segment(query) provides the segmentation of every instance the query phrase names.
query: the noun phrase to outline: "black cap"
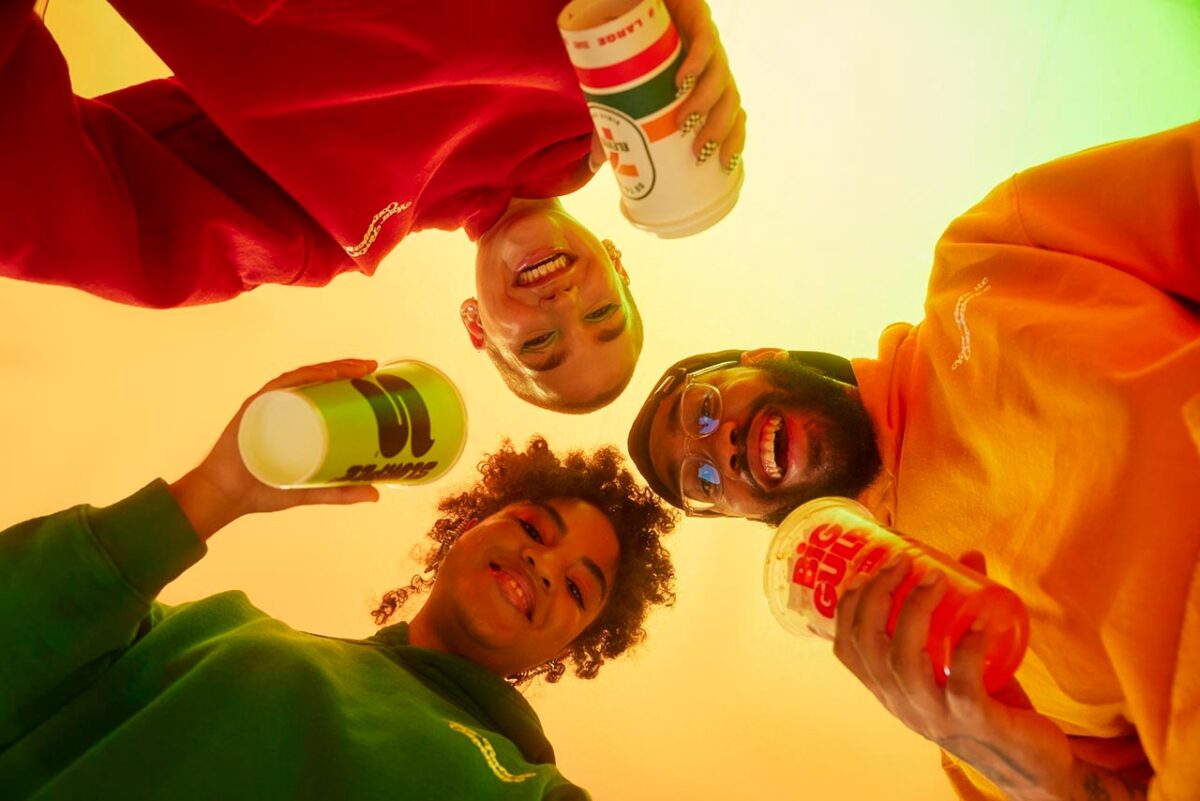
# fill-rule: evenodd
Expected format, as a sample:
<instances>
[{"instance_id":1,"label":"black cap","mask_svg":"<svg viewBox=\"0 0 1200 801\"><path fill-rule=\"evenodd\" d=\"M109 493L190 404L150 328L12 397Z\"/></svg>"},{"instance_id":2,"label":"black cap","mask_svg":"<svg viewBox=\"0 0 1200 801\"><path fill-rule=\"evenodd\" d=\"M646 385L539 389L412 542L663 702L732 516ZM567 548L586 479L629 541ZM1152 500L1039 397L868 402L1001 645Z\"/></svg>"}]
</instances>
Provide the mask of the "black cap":
<instances>
[{"instance_id":1,"label":"black cap","mask_svg":"<svg viewBox=\"0 0 1200 801\"><path fill-rule=\"evenodd\" d=\"M650 426L663 399L681 384L689 374L724 363L738 364L745 349L731 349L687 357L677 362L666 370L641 408L630 429L627 446L630 457L651 489L675 507L684 508L676 487L666 485L658 478L652 464L649 447ZM849 360L834 354L810 351L788 351L790 360L797 361L823 375L846 384L858 386Z\"/></svg>"}]
</instances>

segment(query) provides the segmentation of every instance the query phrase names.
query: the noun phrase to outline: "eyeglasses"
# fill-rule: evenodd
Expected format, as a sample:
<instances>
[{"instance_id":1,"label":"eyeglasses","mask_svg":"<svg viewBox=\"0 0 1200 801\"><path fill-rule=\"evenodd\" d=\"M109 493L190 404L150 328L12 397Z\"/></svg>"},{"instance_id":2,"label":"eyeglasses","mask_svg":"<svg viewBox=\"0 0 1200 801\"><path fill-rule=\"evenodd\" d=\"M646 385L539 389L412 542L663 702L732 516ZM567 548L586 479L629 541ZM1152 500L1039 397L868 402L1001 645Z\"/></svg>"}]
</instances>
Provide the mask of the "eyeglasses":
<instances>
[{"instance_id":1,"label":"eyeglasses","mask_svg":"<svg viewBox=\"0 0 1200 801\"><path fill-rule=\"evenodd\" d=\"M706 438L719 428L722 417L722 399L718 388L696 379L704 374L736 365L738 362L726 362L710 366L687 375L681 390L679 405L679 424L684 436L685 453L679 468L679 493L685 511L688 515L705 516L715 514L712 510L724 496L721 473L717 466L703 454L691 452L691 441Z\"/></svg>"}]
</instances>

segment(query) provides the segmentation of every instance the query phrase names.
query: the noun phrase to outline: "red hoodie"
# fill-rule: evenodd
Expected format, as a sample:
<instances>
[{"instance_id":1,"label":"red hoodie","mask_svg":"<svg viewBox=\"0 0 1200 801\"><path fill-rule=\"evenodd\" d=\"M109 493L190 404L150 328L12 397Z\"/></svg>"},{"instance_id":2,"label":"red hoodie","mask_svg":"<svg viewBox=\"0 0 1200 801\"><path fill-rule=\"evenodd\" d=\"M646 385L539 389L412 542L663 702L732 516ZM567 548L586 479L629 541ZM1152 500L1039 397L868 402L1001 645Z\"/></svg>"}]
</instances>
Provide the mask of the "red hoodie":
<instances>
[{"instance_id":1,"label":"red hoodie","mask_svg":"<svg viewBox=\"0 0 1200 801\"><path fill-rule=\"evenodd\" d=\"M222 301L265 282L322 286L344 270L372 273L381 258L412 230L465 228L473 239L489 229L513 197L551 197L575 191L592 176L587 164L592 123L554 22L564 0L536 0L513 7L487 2L430 3L219 0L119 0L114 5L177 75L175 79L149 82L91 100L73 96L64 58L26 0L0 0L0 106L9 122L0 127L0 275L70 285L122 302L161 307Z\"/></svg>"}]
</instances>

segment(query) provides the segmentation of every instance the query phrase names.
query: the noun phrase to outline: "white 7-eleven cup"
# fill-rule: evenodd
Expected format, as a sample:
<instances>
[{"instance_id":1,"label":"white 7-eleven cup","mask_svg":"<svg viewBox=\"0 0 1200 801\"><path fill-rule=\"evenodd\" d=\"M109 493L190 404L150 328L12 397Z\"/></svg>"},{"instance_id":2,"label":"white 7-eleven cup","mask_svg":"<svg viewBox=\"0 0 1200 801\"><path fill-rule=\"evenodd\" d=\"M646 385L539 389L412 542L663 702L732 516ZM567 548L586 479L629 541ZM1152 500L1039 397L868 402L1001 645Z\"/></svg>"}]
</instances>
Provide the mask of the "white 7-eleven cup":
<instances>
[{"instance_id":1,"label":"white 7-eleven cup","mask_svg":"<svg viewBox=\"0 0 1200 801\"><path fill-rule=\"evenodd\" d=\"M690 137L682 135L675 119L682 98L676 99L675 76L687 52L662 0L572 0L561 13L557 23L622 194L621 211L636 226L665 238L681 237L702 231L723 218L735 206L745 173L741 164L728 176L715 157L697 166Z\"/></svg>"}]
</instances>

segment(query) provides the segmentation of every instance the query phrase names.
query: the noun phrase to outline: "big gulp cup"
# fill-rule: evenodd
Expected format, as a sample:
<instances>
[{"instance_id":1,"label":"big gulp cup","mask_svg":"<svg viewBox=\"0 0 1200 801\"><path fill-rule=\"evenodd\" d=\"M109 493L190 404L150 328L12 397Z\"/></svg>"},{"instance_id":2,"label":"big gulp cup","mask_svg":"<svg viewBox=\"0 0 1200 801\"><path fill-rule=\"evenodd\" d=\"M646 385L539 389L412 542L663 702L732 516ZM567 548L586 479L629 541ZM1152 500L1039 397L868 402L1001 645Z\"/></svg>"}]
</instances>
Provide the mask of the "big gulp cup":
<instances>
[{"instance_id":1,"label":"big gulp cup","mask_svg":"<svg viewBox=\"0 0 1200 801\"><path fill-rule=\"evenodd\" d=\"M249 472L264 483L283 488L362 483L423 484L441 477L456 463L466 442L467 420L463 400L456 386L441 371L422 361L391 361L367 376L266 392L255 398L245 410L237 435L240 454Z\"/></svg>"},{"instance_id":2,"label":"big gulp cup","mask_svg":"<svg viewBox=\"0 0 1200 801\"><path fill-rule=\"evenodd\" d=\"M621 210L631 224L665 238L683 237L704 230L722 219L736 204L745 172L741 164L727 176L716 157L697 166L690 137L682 135L675 118L683 98L676 98L675 76L687 52L662 0L572 0L559 15L558 25L622 195Z\"/></svg>"},{"instance_id":3,"label":"big gulp cup","mask_svg":"<svg viewBox=\"0 0 1200 801\"><path fill-rule=\"evenodd\" d=\"M780 525L770 545L764 569L764 587L770 609L782 626L792 633L832 640L836 632L836 608L848 582L859 573L875 574L898 551L913 556L913 570L892 595L892 605L886 628L888 636L894 632L901 604L931 567L942 571L948 588L933 611L926 649L933 665L935 681L945 684L954 647L976 621L982 624L986 645L983 679L986 690L992 693L1011 679L1024 656L1028 635L1028 614L1017 594L965 566L945 554L879 525L867 509L850 499L832 497L813 500L791 512Z\"/></svg>"}]
</instances>

